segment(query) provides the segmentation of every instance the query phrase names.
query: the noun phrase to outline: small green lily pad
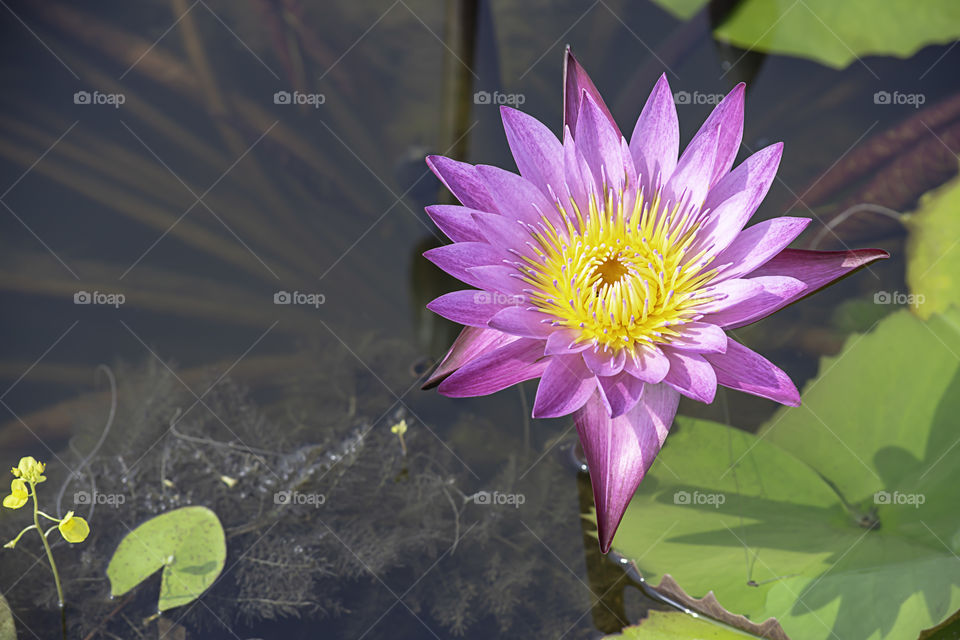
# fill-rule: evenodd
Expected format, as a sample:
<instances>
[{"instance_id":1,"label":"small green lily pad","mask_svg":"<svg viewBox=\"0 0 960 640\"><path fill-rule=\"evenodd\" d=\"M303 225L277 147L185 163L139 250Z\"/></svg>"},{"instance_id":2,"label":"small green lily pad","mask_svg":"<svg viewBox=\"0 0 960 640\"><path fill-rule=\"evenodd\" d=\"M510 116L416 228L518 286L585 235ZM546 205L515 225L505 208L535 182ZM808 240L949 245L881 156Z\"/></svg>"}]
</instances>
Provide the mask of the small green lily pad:
<instances>
[{"instance_id":1,"label":"small green lily pad","mask_svg":"<svg viewBox=\"0 0 960 640\"><path fill-rule=\"evenodd\" d=\"M604 640L746 640L758 637L726 626L678 611L666 611L651 610L646 618L637 625L624 628L621 634L608 636Z\"/></svg>"},{"instance_id":2,"label":"small green lily pad","mask_svg":"<svg viewBox=\"0 0 960 640\"><path fill-rule=\"evenodd\" d=\"M158 610L163 611L192 602L213 584L223 569L226 557L226 543L222 525L214 512L204 507L193 506L178 509L151 519L131 531L120 543L106 570L114 597L125 594L157 571L163 568Z\"/></svg>"},{"instance_id":3,"label":"small green lily pad","mask_svg":"<svg viewBox=\"0 0 960 640\"><path fill-rule=\"evenodd\" d=\"M906 281L913 297L908 301L914 303L911 308L922 318L928 318L934 313L943 312L951 305L960 306L960 178L955 178L942 186L923 195L916 211L904 216L904 222L910 232L906 246L907 257L906 272Z\"/></svg>"},{"instance_id":4,"label":"small green lily pad","mask_svg":"<svg viewBox=\"0 0 960 640\"><path fill-rule=\"evenodd\" d=\"M16 633L15 626L11 611L7 602L4 597L0 594L0 640L16 640Z\"/></svg>"}]
</instances>

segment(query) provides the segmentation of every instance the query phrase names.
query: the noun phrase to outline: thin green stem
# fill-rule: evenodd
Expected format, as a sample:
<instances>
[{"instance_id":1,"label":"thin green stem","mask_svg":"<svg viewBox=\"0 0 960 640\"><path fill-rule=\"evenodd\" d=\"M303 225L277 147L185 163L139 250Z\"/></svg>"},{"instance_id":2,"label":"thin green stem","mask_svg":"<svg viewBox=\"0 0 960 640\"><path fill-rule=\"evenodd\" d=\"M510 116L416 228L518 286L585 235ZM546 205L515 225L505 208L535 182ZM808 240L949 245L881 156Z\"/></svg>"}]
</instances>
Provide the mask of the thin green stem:
<instances>
[{"instance_id":1,"label":"thin green stem","mask_svg":"<svg viewBox=\"0 0 960 640\"><path fill-rule=\"evenodd\" d=\"M14 548L21 538L26 532L37 528L36 525L30 525L22 530L14 539L5 544L5 548Z\"/></svg>"},{"instance_id":2,"label":"thin green stem","mask_svg":"<svg viewBox=\"0 0 960 640\"><path fill-rule=\"evenodd\" d=\"M59 574L56 567L51 548L46 536L42 532L39 522L39 514L38 499L36 493L36 489L34 483L29 483L31 494L33 501L33 513L34 523L41 537L44 547L55 581L58 597L58 603L62 610L64 603L64 598L61 584Z\"/></svg>"},{"instance_id":3,"label":"thin green stem","mask_svg":"<svg viewBox=\"0 0 960 640\"><path fill-rule=\"evenodd\" d=\"M37 514L54 522L61 523L62 519L50 516L42 511L37 511Z\"/></svg>"}]
</instances>

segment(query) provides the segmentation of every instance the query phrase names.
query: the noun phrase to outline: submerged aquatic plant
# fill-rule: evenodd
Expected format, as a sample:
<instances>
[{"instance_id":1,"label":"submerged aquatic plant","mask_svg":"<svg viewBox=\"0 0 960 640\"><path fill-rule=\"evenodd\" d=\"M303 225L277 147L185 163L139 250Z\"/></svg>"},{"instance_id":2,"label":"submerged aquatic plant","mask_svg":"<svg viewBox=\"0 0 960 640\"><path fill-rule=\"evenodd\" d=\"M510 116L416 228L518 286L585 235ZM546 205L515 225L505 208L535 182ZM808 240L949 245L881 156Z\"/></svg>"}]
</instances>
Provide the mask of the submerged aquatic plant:
<instances>
[{"instance_id":1,"label":"submerged aquatic plant","mask_svg":"<svg viewBox=\"0 0 960 640\"><path fill-rule=\"evenodd\" d=\"M33 524L24 528L17 536L5 544L5 548L13 549L25 533L31 530L37 530L41 538L54 578L60 607L65 603L60 578L47 537L54 529L58 529L64 539L70 543L78 543L84 541L89 533L89 526L85 519L75 515L73 511L68 511L63 518L56 518L40 511L36 490L36 486L46 480L45 471L45 464L27 455L19 461L18 466L11 469L14 479L11 484L11 493L3 499L3 506L12 509L20 509L32 498L33 504ZM39 518L42 517L56 523L45 532L41 528Z\"/></svg>"},{"instance_id":2,"label":"submerged aquatic plant","mask_svg":"<svg viewBox=\"0 0 960 640\"><path fill-rule=\"evenodd\" d=\"M718 384L794 406L800 402L796 388L784 371L730 337L724 331L752 323L868 263L888 255L880 250L821 252L785 249L807 226L809 219L780 216L743 229L765 196L775 176L783 147L779 142L755 153L731 171L743 133L744 84L737 85L717 106L679 156L679 124L666 75L659 79L641 112L629 143L620 131L591 80L568 50L565 64L563 141L536 119L508 107L501 108L505 132L520 175L493 166L475 166L432 155L426 162L464 206L431 205L426 212L454 242L425 253L436 266L476 289L448 293L431 302L427 308L466 327L428 384L441 380L438 391L451 397L485 396L527 379L541 378L532 412L535 419L573 415L590 470L601 550L607 552L630 498L664 443L682 395L710 404Z\"/></svg>"}]
</instances>

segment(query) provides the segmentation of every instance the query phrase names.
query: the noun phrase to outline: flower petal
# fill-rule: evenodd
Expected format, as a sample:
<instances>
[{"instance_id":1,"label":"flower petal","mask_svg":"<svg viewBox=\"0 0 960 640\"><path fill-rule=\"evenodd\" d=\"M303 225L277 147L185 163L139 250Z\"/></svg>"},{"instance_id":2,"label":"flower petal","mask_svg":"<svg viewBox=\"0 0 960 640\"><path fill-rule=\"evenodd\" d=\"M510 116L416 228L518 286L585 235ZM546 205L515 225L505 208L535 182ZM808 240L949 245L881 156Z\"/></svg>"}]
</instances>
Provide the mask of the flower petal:
<instances>
[{"instance_id":1,"label":"flower petal","mask_svg":"<svg viewBox=\"0 0 960 640\"><path fill-rule=\"evenodd\" d=\"M564 78L564 90L563 94L564 106L564 125L569 127L572 133L577 131L577 122L582 94L585 92L590 95L605 117L620 137L619 130L613 118L594 84L586 72L573 55L568 45L566 51L563 74Z\"/></svg>"},{"instance_id":2,"label":"flower petal","mask_svg":"<svg viewBox=\"0 0 960 640\"><path fill-rule=\"evenodd\" d=\"M562 145L554 134L543 124L535 118L510 107L501 106L501 115L509 146L521 175L539 188L546 195L550 195L549 186L556 190L563 184L563 164Z\"/></svg>"},{"instance_id":3,"label":"flower petal","mask_svg":"<svg viewBox=\"0 0 960 640\"><path fill-rule=\"evenodd\" d=\"M699 135L687 146L680 158L676 168L664 187L664 202L675 204L683 202L699 208L703 204L710 188L713 165L716 157L719 134L719 125Z\"/></svg>"},{"instance_id":4,"label":"flower petal","mask_svg":"<svg viewBox=\"0 0 960 640\"><path fill-rule=\"evenodd\" d=\"M483 283L484 289L495 296L499 293L503 293L504 299L496 300L508 304L524 304L527 299L524 291L526 286L515 266L504 264L499 265L487 265L467 268L467 272L474 278Z\"/></svg>"},{"instance_id":5,"label":"flower petal","mask_svg":"<svg viewBox=\"0 0 960 640\"><path fill-rule=\"evenodd\" d=\"M679 124L674 100L665 72L658 80L648 98L635 125L630 141L629 146L640 180L649 195L653 193L658 186L667 182L676 168L679 154Z\"/></svg>"},{"instance_id":6,"label":"flower petal","mask_svg":"<svg viewBox=\"0 0 960 640\"><path fill-rule=\"evenodd\" d=\"M578 149L583 155L592 172L598 194L605 194L604 186L618 191L623 187L626 174L621 144L622 137L616 127L611 124L590 94L583 92L574 138Z\"/></svg>"},{"instance_id":7,"label":"flower petal","mask_svg":"<svg viewBox=\"0 0 960 640\"><path fill-rule=\"evenodd\" d=\"M520 382L541 376L551 358L543 358L543 340L521 338L488 352L463 366L446 378L438 387L439 392L450 397L471 397L491 394Z\"/></svg>"},{"instance_id":8,"label":"flower petal","mask_svg":"<svg viewBox=\"0 0 960 640\"><path fill-rule=\"evenodd\" d=\"M691 146L698 136L707 135L714 128L719 128L719 134L716 149L716 154L709 183L711 186L730 171L741 143L743 130L745 84L741 82L730 91L713 110L692 140Z\"/></svg>"},{"instance_id":9,"label":"flower petal","mask_svg":"<svg viewBox=\"0 0 960 640\"><path fill-rule=\"evenodd\" d=\"M461 332L438 366L421 388L425 390L434 387L453 372L487 352L518 340L516 336L509 335L492 329L466 326Z\"/></svg>"},{"instance_id":10,"label":"flower petal","mask_svg":"<svg viewBox=\"0 0 960 640\"><path fill-rule=\"evenodd\" d=\"M764 358L731 338L729 338L727 351L723 354L709 354L705 356L715 370L718 383L730 388L773 400L789 406L800 406L800 394L787 374Z\"/></svg>"},{"instance_id":11,"label":"flower petal","mask_svg":"<svg viewBox=\"0 0 960 640\"><path fill-rule=\"evenodd\" d=\"M803 231L812 219L807 218L785 217L778 217L758 223L742 231L727 248L715 257L710 266L719 270L715 278L719 280L742 277L749 274L781 251Z\"/></svg>"},{"instance_id":12,"label":"flower petal","mask_svg":"<svg viewBox=\"0 0 960 640\"><path fill-rule=\"evenodd\" d=\"M477 229L487 243L502 248L525 248L525 243L529 238L529 232L520 221L498 214L479 212L474 212L472 216Z\"/></svg>"},{"instance_id":13,"label":"flower petal","mask_svg":"<svg viewBox=\"0 0 960 640\"><path fill-rule=\"evenodd\" d=\"M503 263L505 252L486 243L476 242L459 242L441 246L424 252L424 256L442 270L465 283L482 289L484 284L476 276L471 274L468 269L473 267Z\"/></svg>"},{"instance_id":14,"label":"flower petal","mask_svg":"<svg viewBox=\"0 0 960 640\"><path fill-rule=\"evenodd\" d=\"M801 281L805 286L783 300L780 304L756 309L753 313L742 317L727 328L736 328L749 324L803 297L811 294L830 283L876 260L888 258L889 254L883 250L873 249L827 252L793 249L786 249L753 272L750 280L758 280L760 276L789 276Z\"/></svg>"},{"instance_id":15,"label":"flower petal","mask_svg":"<svg viewBox=\"0 0 960 640\"><path fill-rule=\"evenodd\" d=\"M533 418L547 418L558 417L569 414L581 408L596 390L597 380L593 373L584 365L583 359L576 355L569 356L554 356L549 358L549 363L543 373L538 388L533 410Z\"/></svg>"},{"instance_id":16,"label":"flower petal","mask_svg":"<svg viewBox=\"0 0 960 640\"><path fill-rule=\"evenodd\" d=\"M511 306L498 311L489 321L489 326L509 334L532 338L546 338L556 329L549 323L550 317L542 312L519 306Z\"/></svg>"},{"instance_id":17,"label":"flower petal","mask_svg":"<svg viewBox=\"0 0 960 640\"><path fill-rule=\"evenodd\" d=\"M723 328L742 326L744 319L754 321L765 317L799 294L805 287L803 282L795 278L787 276L762 276L749 278L750 281L761 285L762 289L749 298L732 307L704 316L703 321L718 325Z\"/></svg>"},{"instance_id":18,"label":"flower petal","mask_svg":"<svg viewBox=\"0 0 960 640\"><path fill-rule=\"evenodd\" d=\"M483 211L497 212L496 202L477 173L476 168L472 165L441 156L427 156L426 161L427 165L448 189L464 206Z\"/></svg>"},{"instance_id":19,"label":"flower petal","mask_svg":"<svg viewBox=\"0 0 960 640\"><path fill-rule=\"evenodd\" d=\"M573 353L579 353L592 346L590 341L575 342L579 334L575 331L570 329L559 329L551 333L546 342L545 349L545 355L565 355Z\"/></svg>"},{"instance_id":20,"label":"flower petal","mask_svg":"<svg viewBox=\"0 0 960 640\"><path fill-rule=\"evenodd\" d=\"M616 376L602 377L598 378L602 398L611 418L617 418L632 409L641 398L645 383L625 372L624 372Z\"/></svg>"},{"instance_id":21,"label":"flower petal","mask_svg":"<svg viewBox=\"0 0 960 640\"><path fill-rule=\"evenodd\" d=\"M669 370L670 364L662 350L657 347L640 347L626 357L624 371L642 381L655 384L661 382Z\"/></svg>"},{"instance_id":22,"label":"flower petal","mask_svg":"<svg viewBox=\"0 0 960 640\"><path fill-rule=\"evenodd\" d=\"M497 202L495 211L499 211L506 219L519 220L532 224L540 222L542 214L550 219L559 219L555 207L535 185L521 176L494 166L477 165L477 173Z\"/></svg>"},{"instance_id":23,"label":"flower petal","mask_svg":"<svg viewBox=\"0 0 960 640\"><path fill-rule=\"evenodd\" d=\"M447 319L460 324L477 327L486 327L493 316L508 305L492 302L493 298L488 292L473 290L462 290L448 293L437 298L426 305L428 309Z\"/></svg>"},{"instance_id":24,"label":"flower petal","mask_svg":"<svg viewBox=\"0 0 960 640\"><path fill-rule=\"evenodd\" d=\"M664 351L670 363L670 369L664 379L664 383L668 384L684 395L700 402L709 403L713 401L716 392L717 382L717 376L709 362L698 354L686 353L666 348Z\"/></svg>"},{"instance_id":25,"label":"flower petal","mask_svg":"<svg viewBox=\"0 0 960 640\"><path fill-rule=\"evenodd\" d=\"M706 322L690 322L679 327L680 337L671 339L670 348L685 351L701 353L722 353L726 350L727 337L724 331L714 323Z\"/></svg>"},{"instance_id":26,"label":"flower petal","mask_svg":"<svg viewBox=\"0 0 960 640\"><path fill-rule=\"evenodd\" d=\"M471 215L475 210L466 207L454 205L432 205L425 208L426 213L441 231L454 242L468 242L485 240L484 236L477 227Z\"/></svg>"},{"instance_id":27,"label":"flower petal","mask_svg":"<svg viewBox=\"0 0 960 640\"><path fill-rule=\"evenodd\" d=\"M623 370L626 360L626 350L624 349L614 352L606 347L602 347L595 349L583 350L583 358L587 366L598 376L610 376L618 374Z\"/></svg>"},{"instance_id":28,"label":"flower petal","mask_svg":"<svg viewBox=\"0 0 960 640\"><path fill-rule=\"evenodd\" d=\"M713 313L736 306L758 294L762 289L762 285L753 281L753 279L730 279L702 289L699 293L702 297L714 299L699 304L696 308L698 312L706 314Z\"/></svg>"},{"instance_id":29,"label":"flower petal","mask_svg":"<svg viewBox=\"0 0 960 640\"><path fill-rule=\"evenodd\" d=\"M614 535L631 498L662 446L677 410L679 394L667 385L645 385L641 399L629 412L616 418L610 418L605 404L598 393L591 397L583 408L576 413L574 418L580 441L587 459L597 512L598 536L602 553L609 551Z\"/></svg>"}]
</instances>

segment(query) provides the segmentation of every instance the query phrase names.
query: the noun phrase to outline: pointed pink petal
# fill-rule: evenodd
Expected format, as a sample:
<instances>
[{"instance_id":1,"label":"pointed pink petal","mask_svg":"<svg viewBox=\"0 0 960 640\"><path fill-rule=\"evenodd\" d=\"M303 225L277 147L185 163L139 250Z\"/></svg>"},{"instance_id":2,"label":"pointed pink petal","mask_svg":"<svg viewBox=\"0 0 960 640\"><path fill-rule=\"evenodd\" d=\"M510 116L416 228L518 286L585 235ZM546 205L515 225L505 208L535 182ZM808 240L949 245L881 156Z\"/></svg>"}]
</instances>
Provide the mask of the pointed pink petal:
<instances>
[{"instance_id":1,"label":"pointed pink petal","mask_svg":"<svg viewBox=\"0 0 960 640\"><path fill-rule=\"evenodd\" d=\"M620 137L620 133L613 118L594 84L586 72L573 55L569 47L567 47L564 65L564 90L563 94L564 106L564 125L569 127L572 132L577 132L577 122L582 94L586 92L600 108L604 116Z\"/></svg>"},{"instance_id":2,"label":"pointed pink petal","mask_svg":"<svg viewBox=\"0 0 960 640\"><path fill-rule=\"evenodd\" d=\"M622 137L616 128L610 124L600 108L589 94L584 93L582 99L574 138L577 148L583 155L593 174L597 193L604 194L604 186L617 190L623 187L626 173L621 145ZM606 179L606 185L602 182Z\"/></svg>"},{"instance_id":3,"label":"pointed pink petal","mask_svg":"<svg viewBox=\"0 0 960 640\"><path fill-rule=\"evenodd\" d=\"M549 358L549 363L543 373L538 388L533 410L533 418L548 418L564 416L580 409L596 389L597 379L587 368L578 354L570 356L554 356Z\"/></svg>"},{"instance_id":4,"label":"pointed pink petal","mask_svg":"<svg viewBox=\"0 0 960 640\"><path fill-rule=\"evenodd\" d=\"M611 418L616 418L631 410L640 399L644 388L644 382L624 372L616 376L598 378L602 398Z\"/></svg>"},{"instance_id":5,"label":"pointed pink petal","mask_svg":"<svg viewBox=\"0 0 960 640\"><path fill-rule=\"evenodd\" d=\"M874 261L890 257L887 252L877 249L866 249L847 251L824 252L794 249L785 249L751 274L750 280L757 280L762 276L789 276L801 281L804 286L785 298L778 304L764 306L730 324L727 328L737 328L751 323L791 303L796 301Z\"/></svg>"},{"instance_id":6,"label":"pointed pink petal","mask_svg":"<svg viewBox=\"0 0 960 640\"><path fill-rule=\"evenodd\" d=\"M684 202L699 208L704 202L710 188L713 167L716 156L719 136L719 125L693 139L683 152L671 177L664 187L664 201L674 204Z\"/></svg>"},{"instance_id":7,"label":"pointed pink petal","mask_svg":"<svg viewBox=\"0 0 960 640\"><path fill-rule=\"evenodd\" d=\"M651 194L657 187L670 179L676 167L679 153L679 124L674 99L665 72L658 80L646 102L637 121L630 140L629 146L640 180L646 189L646 194Z\"/></svg>"},{"instance_id":8,"label":"pointed pink petal","mask_svg":"<svg viewBox=\"0 0 960 640\"><path fill-rule=\"evenodd\" d=\"M475 242L459 242L441 246L424 252L424 256L442 270L465 283L482 289L485 284L467 270L471 267L498 264L502 264L505 254L503 250L497 249L487 243Z\"/></svg>"},{"instance_id":9,"label":"pointed pink petal","mask_svg":"<svg viewBox=\"0 0 960 640\"><path fill-rule=\"evenodd\" d=\"M800 394L787 374L758 354L732 339L728 339L728 348L724 354L709 354L705 356L715 369L718 383L727 387L776 401L789 406L800 406Z\"/></svg>"},{"instance_id":10,"label":"pointed pink petal","mask_svg":"<svg viewBox=\"0 0 960 640\"><path fill-rule=\"evenodd\" d=\"M592 346L591 342L584 341L574 344L579 334L575 331L568 329L559 329L550 334L546 342L545 351L545 355L567 355L573 353L579 353Z\"/></svg>"},{"instance_id":11,"label":"pointed pink petal","mask_svg":"<svg viewBox=\"0 0 960 640\"><path fill-rule=\"evenodd\" d=\"M524 292L526 286L516 268L511 265L501 264L503 265L487 265L467 268L467 273L478 281L483 283L483 288L494 296L503 296L496 301L511 305L524 304L528 301Z\"/></svg>"},{"instance_id":12,"label":"pointed pink petal","mask_svg":"<svg viewBox=\"0 0 960 640\"><path fill-rule=\"evenodd\" d=\"M623 370L626 360L626 350L622 349L615 353L606 347L602 347L596 350L592 348L583 351L583 358L588 368L592 370L597 376L610 376L618 374Z\"/></svg>"},{"instance_id":13,"label":"pointed pink petal","mask_svg":"<svg viewBox=\"0 0 960 640\"><path fill-rule=\"evenodd\" d=\"M476 228L488 244L503 248L516 248L525 247L524 243L530 238L529 233L520 221L499 214L479 212L474 212L472 215Z\"/></svg>"},{"instance_id":14,"label":"pointed pink petal","mask_svg":"<svg viewBox=\"0 0 960 640\"><path fill-rule=\"evenodd\" d=\"M614 535L631 498L662 446L677 410L679 394L667 385L645 385L641 399L629 412L616 418L611 418L599 394L595 394L574 417L580 439L588 464L595 502L600 547L603 554L609 551Z\"/></svg>"},{"instance_id":15,"label":"pointed pink petal","mask_svg":"<svg viewBox=\"0 0 960 640\"><path fill-rule=\"evenodd\" d=\"M712 366L701 355L672 350L665 347L665 353L670 363L670 370L664 378L664 382L670 385L685 396L708 404L713 401L716 392L717 378Z\"/></svg>"},{"instance_id":16,"label":"pointed pink petal","mask_svg":"<svg viewBox=\"0 0 960 640\"><path fill-rule=\"evenodd\" d=\"M624 371L642 381L654 384L661 382L669 370L670 366L669 362L662 350L657 347L642 347L636 349L634 353L626 356Z\"/></svg>"},{"instance_id":17,"label":"pointed pink petal","mask_svg":"<svg viewBox=\"0 0 960 640\"><path fill-rule=\"evenodd\" d=\"M494 303L490 294L484 291L470 290L449 292L437 298L426 305L428 309L441 316L459 324L477 327L486 327L491 318L507 305Z\"/></svg>"},{"instance_id":18,"label":"pointed pink petal","mask_svg":"<svg viewBox=\"0 0 960 640\"><path fill-rule=\"evenodd\" d=\"M751 319L758 320L784 305L786 300L791 299L804 289L804 283L798 279L787 276L763 276L749 279L752 283L761 284L761 289L750 297L736 305L715 313L705 315L702 320L716 325L724 329L740 325L744 319Z\"/></svg>"},{"instance_id":19,"label":"pointed pink petal","mask_svg":"<svg viewBox=\"0 0 960 640\"><path fill-rule=\"evenodd\" d=\"M720 269L715 279L720 280L742 277L749 274L781 251L803 231L812 219L807 218L785 217L778 217L758 223L742 231L725 250L720 253L710 264L710 269Z\"/></svg>"},{"instance_id":20,"label":"pointed pink petal","mask_svg":"<svg viewBox=\"0 0 960 640\"><path fill-rule=\"evenodd\" d=\"M525 337L546 339L556 329L548 323L543 321L551 319L542 312L519 306L511 306L498 311L489 321L489 326L509 334Z\"/></svg>"},{"instance_id":21,"label":"pointed pink petal","mask_svg":"<svg viewBox=\"0 0 960 640\"><path fill-rule=\"evenodd\" d=\"M702 353L721 353L725 351L727 343L727 338L725 333L717 324L709 322L690 322L681 326L678 330L681 334L679 338L673 338L669 344L672 349Z\"/></svg>"},{"instance_id":22,"label":"pointed pink petal","mask_svg":"<svg viewBox=\"0 0 960 640\"><path fill-rule=\"evenodd\" d=\"M421 388L425 390L434 387L453 372L487 352L489 352L519 339L515 336L510 335L491 329L466 326L461 332L439 365Z\"/></svg>"},{"instance_id":23,"label":"pointed pink petal","mask_svg":"<svg viewBox=\"0 0 960 640\"><path fill-rule=\"evenodd\" d=\"M589 194L594 183L592 175L587 169L587 175L583 175L587 165L576 148L570 128L565 126L563 145L564 174L566 193L556 193L566 209L570 197L574 200L581 211L587 211L589 203Z\"/></svg>"},{"instance_id":24,"label":"pointed pink petal","mask_svg":"<svg viewBox=\"0 0 960 640\"><path fill-rule=\"evenodd\" d=\"M539 188L545 195L549 194L548 184L556 191L563 183L563 166L562 145L554 134L544 125L536 119L524 113L506 106L501 106L501 115L509 146L521 175Z\"/></svg>"},{"instance_id":25,"label":"pointed pink petal","mask_svg":"<svg viewBox=\"0 0 960 640\"><path fill-rule=\"evenodd\" d=\"M475 166L460 162L441 156L427 156L426 161L427 165L448 189L464 206L478 210L495 212L498 210L495 201L477 174Z\"/></svg>"},{"instance_id":26,"label":"pointed pink petal","mask_svg":"<svg viewBox=\"0 0 960 640\"><path fill-rule=\"evenodd\" d=\"M758 294L762 289L762 285L749 279L732 279L714 284L701 290L700 295L705 298L714 298L706 302L701 303L696 307L698 312L706 314L713 313L736 306Z\"/></svg>"},{"instance_id":27,"label":"pointed pink petal","mask_svg":"<svg viewBox=\"0 0 960 640\"><path fill-rule=\"evenodd\" d=\"M745 83L740 83L729 92L713 110L692 140L691 146L698 136L709 135L712 129L719 127L719 135L717 143L716 155L710 178L710 185L713 185L730 171L739 149L742 138L744 115L744 105Z\"/></svg>"},{"instance_id":28,"label":"pointed pink petal","mask_svg":"<svg viewBox=\"0 0 960 640\"><path fill-rule=\"evenodd\" d=\"M491 394L520 382L538 377L542 374L550 359L542 357L543 347L543 340L521 338L488 352L461 367L444 380L438 387L439 392L450 397L471 397Z\"/></svg>"},{"instance_id":29,"label":"pointed pink petal","mask_svg":"<svg viewBox=\"0 0 960 640\"><path fill-rule=\"evenodd\" d=\"M496 200L497 208L493 211L499 211L503 217L513 220L519 220L532 224L540 223L542 213L550 219L557 216L555 207L535 185L521 176L494 166L479 165L475 168L479 177Z\"/></svg>"},{"instance_id":30,"label":"pointed pink petal","mask_svg":"<svg viewBox=\"0 0 960 640\"><path fill-rule=\"evenodd\" d=\"M477 227L471 215L475 210L466 207L454 205L432 205L425 208L426 213L441 231L454 242L484 241L484 237Z\"/></svg>"}]
</instances>

